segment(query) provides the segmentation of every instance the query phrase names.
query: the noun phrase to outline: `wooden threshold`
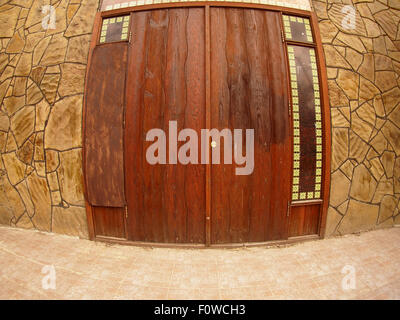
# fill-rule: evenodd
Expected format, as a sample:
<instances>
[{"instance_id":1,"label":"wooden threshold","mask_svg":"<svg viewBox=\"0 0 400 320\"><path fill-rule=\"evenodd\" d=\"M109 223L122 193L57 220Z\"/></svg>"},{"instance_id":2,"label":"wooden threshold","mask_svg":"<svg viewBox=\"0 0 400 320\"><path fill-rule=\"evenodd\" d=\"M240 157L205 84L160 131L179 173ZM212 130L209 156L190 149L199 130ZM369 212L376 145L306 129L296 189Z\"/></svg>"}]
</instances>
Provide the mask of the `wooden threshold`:
<instances>
[{"instance_id":1,"label":"wooden threshold","mask_svg":"<svg viewBox=\"0 0 400 320\"><path fill-rule=\"evenodd\" d=\"M125 240L120 238L116 238L103 236L96 236L94 240L100 242L141 247L163 248L184 249L231 249L257 247L269 247L289 245L300 243L308 241L323 239L317 234L311 235L291 237L285 240L275 240L263 242L250 242L242 243L220 244L214 244L208 245L204 244L178 243L177 244L171 243L159 243L136 241Z\"/></svg>"}]
</instances>

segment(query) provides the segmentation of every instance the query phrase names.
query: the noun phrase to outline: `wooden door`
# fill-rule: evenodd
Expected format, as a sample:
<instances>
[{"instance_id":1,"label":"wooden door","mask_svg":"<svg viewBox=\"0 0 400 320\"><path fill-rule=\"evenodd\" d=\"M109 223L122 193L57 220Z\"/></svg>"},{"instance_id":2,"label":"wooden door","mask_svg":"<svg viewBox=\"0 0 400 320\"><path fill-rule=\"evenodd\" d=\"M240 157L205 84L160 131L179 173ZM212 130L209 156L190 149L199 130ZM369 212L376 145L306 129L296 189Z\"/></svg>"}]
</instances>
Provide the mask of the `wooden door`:
<instances>
[{"instance_id":1,"label":"wooden door","mask_svg":"<svg viewBox=\"0 0 400 320\"><path fill-rule=\"evenodd\" d=\"M125 203L123 144L123 126L125 87L125 80L127 67L128 43L108 43L95 48L92 55L89 76L87 80L87 92L85 100L84 152L84 163L86 198L91 207L95 235L101 237L125 238L125 228L124 211Z\"/></svg>"},{"instance_id":2,"label":"wooden door","mask_svg":"<svg viewBox=\"0 0 400 320\"><path fill-rule=\"evenodd\" d=\"M260 10L232 8L210 8L210 16L206 17L204 8L176 8L136 12L131 15L131 35L126 93L125 161L125 188L128 209L127 226L128 240L167 243L206 243L206 221L207 212L211 218L208 231L211 236L211 244L279 240L287 238L287 209L290 189L291 147L289 134L288 81L279 13ZM201 129L229 129L233 136L234 130L242 130L242 151L246 152L246 129L254 129L254 170L246 175L236 175L238 164L212 164L208 175L205 165L201 163ZM182 164L171 156L171 151L179 149L186 141L180 141L175 145L169 141L170 135L175 141L177 133L186 128L194 129L198 138L198 163ZM150 164L146 156L148 149L157 139L148 142L147 135L154 128L161 129L165 132L166 156L162 163ZM210 208L206 204L206 185L210 185ZM220 147L222 163L224 158L224 140L220 139ZM176 131L172 132L171 120L177 123ZM206 122L207 112L212 121ZM207 71L210 82L205 83ZM207 42L211 50L206 54ZM210 61L210 67L206 69L206 61ZM206 94L207 84L210 95ZM205 27L208 18L209 28Z\"/></svg>"},{"instance_id":3,"label":"wooden door","mask_svg":"<svg viewBox=\"0 0 400 320\"><path fill-rule=\"evenodd\" d=\"M174 164L149 164L146 158L146 150L154 142L145 140L149 130L156 128L162 129L167 135L167 151L174 146L168 140L170 121L177 121L177 133L183 128L192 128L200 137L200 130L205 127L205 77L204 8L177 8L137 12L132 14L132 34L128 68L126 124L125 134L126 190L128 209L127 227L129 240L170 243L205 243L205 166L200 164L180 164L170 158L168 151L166 161ZM176 147L178 148L185 142L179 142Z\"/></svg>"},{"instance_id":4,"label":"wooden door","mask_svg":"<svg viewBox=\"0 0 400 320\"><path fill-rule=\"evenodd\" d=\"M280 13L268 11L236 8L211 8L210 26L211 66L211 127L220 130L225 128L234 129L254 129L254 171L249 175L236 175L236 164L211 165L211 243L257 242L287 238L287 209L290 190L291 146L289 134L288 80L283 43L281 37ZM245 140L241 149L246 151ZM221 145L221 157L224 146Z\"/></svg>"}]
</instances>

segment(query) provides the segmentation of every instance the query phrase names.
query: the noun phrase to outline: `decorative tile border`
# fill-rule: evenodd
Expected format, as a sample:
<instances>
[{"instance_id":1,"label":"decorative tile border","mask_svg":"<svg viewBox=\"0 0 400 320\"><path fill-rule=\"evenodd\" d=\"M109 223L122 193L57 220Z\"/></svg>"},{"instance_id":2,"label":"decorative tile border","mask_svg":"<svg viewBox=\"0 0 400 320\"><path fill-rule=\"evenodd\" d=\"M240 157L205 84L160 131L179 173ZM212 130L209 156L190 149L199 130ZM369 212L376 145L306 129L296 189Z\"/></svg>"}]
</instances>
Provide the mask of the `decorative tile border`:
<instances>
[{"instance_id":1,"label":"decorative tile border","mask_svg":"<svg viewBox=\"0 0 400 320\"><path fill-rule=\"evenodd\" d=\"M100 37L100 43L105 43L110 42L127 40L128 36L129 24L130 16L126 15L124 16L116 17L105 19L103 20L102 25ZM110 29L112 29L114 28L113 32L110 32Z\"/></svg>"},{"instance_id":2,"label":"decorative tile border","mask_svg":"<svg viewBox=\"0 0 400 320\"><path fill-rule=\"evenodd\" d=\"M307 18L297 17L293 16L283 15L283 19L285 34L287 40L292 40L304 42L313 42L313 38L311 30L310 20Z\"/></svg>"},{"instance_id":3,"label":"decorative tile border","mask_svg":"<svg viewBox=\"0 0 400 320\"><path fill-rule=\"evenodd\" d=\"M106 11L124 8L146 5L165 3L190 2L205 1L207 0L196 0L192 1L178 0L146 0L128 1L124 1L113 3L114 1L110 1L104 0L102 7L102 11ZM271 5L292 8L310 11L311 7L309 1L310 0L287 0L283 1L271 0L244 0L240 1L236 0L218 0L220 1L249 3Z\"/></svg>"},{"instance_id":4,"label":"decorative tile border","mask_svg":"<svg viewBox=\"0 0 400 320\"><path fill-rule=\"evenodd\" d=\"M321 107L319 81L315 53L315 49L311 48L309 50L311 67L313 79L315 114L316 142L316 155L315 186L313 192L300 192L300 160L301 154L300 143L301 139L300 132L300 109L298 94L298 85L297 72L294 49L293 46L288 46L288 52L290 71L293 117L293 175L292 196L292 200L299 200L320 199L321 195L322 159L322 128Z\"/></svg>"}]
</instances>

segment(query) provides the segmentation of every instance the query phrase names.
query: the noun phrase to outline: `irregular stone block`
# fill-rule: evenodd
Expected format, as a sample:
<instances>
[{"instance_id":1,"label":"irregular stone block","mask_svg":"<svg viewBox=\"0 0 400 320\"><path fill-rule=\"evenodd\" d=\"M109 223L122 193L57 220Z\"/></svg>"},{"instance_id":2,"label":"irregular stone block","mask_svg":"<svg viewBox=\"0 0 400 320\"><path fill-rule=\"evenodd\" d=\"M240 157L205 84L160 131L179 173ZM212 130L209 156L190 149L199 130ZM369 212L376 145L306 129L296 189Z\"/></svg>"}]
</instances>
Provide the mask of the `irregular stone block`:
<instances>
[{"instance_id":1,"label":"irregular stone block","mask_svg":"<svg viewBox=\"0 0 400 320\"><path fill-rule=\"evenodd\" d=\"M26 104L31 105L35 104L42 100L43 96L40 90L36 84L32 82L32 85L28 88L27 93Z\"/></svg>"},{"instance_id":2,"label":"irregular stone block","mask_svg":"<svg viewBox=\"0 0 400 320\"><path fill-rule=\"evenodd\" d=\"M36 228L42 231L51 231L51 203L50 192L47 183L47 179L39 177L36 173L32 173L27 179L27 183L35 209L35 214L32 219L33 222Z\"/></svg>"},{"instance_id":3,"label":"irregular stone block","mask_svg":"<svg viewBox=\"0 0 400 320\"><path fill-rule=\"evenodd\" d=\"M28 214L25 214L21 216L16 223L16 227L20 228L29 229L33 229L34 227L31 220L30 219L27 215Z\"/></svg>"},{"instance_id":4,"label":"irregular stone block","mask_svg":"<svg viewBox=\"0 0 400 320\"><path fill-rule=\"evenodd\" d=\"M350 186L350 181L340 170L336 170L331 176L331 182L330 201L330 205L334 207L336 207L342 203L348 198Z\"/></svg>"},{"instance_id":5,"label":"irregular stone block","mask_svg":"<svg viewBox=\"0 0 400 320\"><path fill-rule=\"evenodd\" d=\"M35 108L32 106L27 106L16 112L11 119L11 130L13 131L14 135L16 141L18 146L22 146L26 139L32 134L34 130L35 112Z\"/></svg>"},{"instance_id":6,"label":"irregular stone block","mask_svg":"<svg viewBox=\"0 0 400 320\"><path fill-rule=\"evenodd\" d=\"M61 97L69 95L78 94L83 93L84 89L84 83L86 70L86 66L70 63L65 63L61 65L61 74L62 74L58 91Z\"/></svg>"},{"instance_id":7,"label":"irregular stone block","mask_svg":"<svg viewBox=\"0 0 400 320\"><path fill-rule=\"evenodd\" d=\"M36 105L35 110L35 129L36 131L40 131L44 130L45 126L45 123L48 117L50 111L50 107L46 100L42 100L39 104Z\"/></svg>"},{"instance_id":8,"label":"irregular stone block","mask_svg":"<svg viewBox=\"0 0 400 320\"><path fill-rule=\"evenodd\" d=\"M18 16L20 12L21 8L15 6L13 8L12 6L9 10L1 11L0 14L0 38L5 37L5 38L9 38L13 36L16 24L17 24Z\"/></svg>"},{"instance_id":9,"label":"irregular stone block","mask_svg":"<svg viewBox=\"0 0 400 320\"><path fill-rule=\"evenodd\" d=\"M24 96L20 97L16 97L12 96L4 99L4 104L5 110L9 116L11 116L16 112L22 108L25 104L25 98Z\"/></svg>"},{"instance_id":10,"label":"irregular stone block","mask_svg":"<svg viewBox=\"0 0 400 320\"><path fill-rule=\"evenodd\" d=\"M382 97L386 113L386 114L390 114L395 107L400 103L400 89L397 87L396 87L391 90L383 94Z\"/></svg>"},{"instance_id":11,"label":"irregular stone block","mask_svg":"<svg viewBox=\"0 0 400 320\"><path fill-rule=\"evenodd\" d=\"M381 159L381 161L383 166L385 170L385 174L387 178L389 178L393 177L393 173L395 161L395 153L393 152L386 151L382 154Z\"/></svg>"},{"instance_id":12,"label":"irregular stone block","mask_svg":"<svg viewBox=\"0 0 400 320\"><path fill-rule=\"evenodd\" d=\"M62 34L57 34L52 36L52 38L41 60L40 61L41 65L47 66L52 65L59 64L64 62L65 55L67 47L68 41Z\"/></svg>"},{"instance_id":13,"label":"irregular stone block","mask_svg":"<svg viewBox=\"0 0 400 320\"><path fill-rule=\"evenodd\" d=\"M370 202L372 199L377 186L377 183L363 163L361 164L354 169L353 178L350 191L350 196L355 199L361 201Z\"/></svg>"},{"instance_id":14,"label":"irregular stone block","mask_svg":"<svg viewBox=\"0 0 400 320\"><path fill-rule=\"evenodd\" d=\"M60 75L58 74L45 74L41 83L40 86L47 100L52 105L55 101L57 92L58 84L60 79Z\"/></svg>"},{"instance_id":15,"label":"irregular stone block","mask_svg":"<svg viewBox=\"0 0 400 320\"><path fill-rule=\"evenodd\" d=\"M29 192L28 188L26 184L26 181L24 181L20 183L16 186L16 188L25 206L26 211L29 216L31 217L34 215L35 211L35 209L32 201Z\"/></svg>"},{"instance_id":16,"label":"irregular stone block","mask_svg":"<svg viewBox=\"0 0 400 320\"><path fill-rule=\"evenodd\" d=\"M333 128L332 131L332 170L336 170L348 157L349 143L348 129L344 128Z\"/></svg>"},{"instance_id":17,"label":"irregular stone block","mask_svg":"<svg viewBox=\"0 0 400 320\"><path fill-rule=\"evenodd\" d=\"M87 63L89 48L91 37L91 35L84 35L75 37L69 39L69 43L66 56L66 62L73 62L85 64Z\"/></svg>"},{"instance_id":18,"label":"irregular stone block","mask_svg":"<svg viewBox=\"0 0 400 320\"><path fill-rule=\"evenodd\" d=\"M330 207L329 206L327 214L326 227L325 236L327 237L335 235L335 230L336 232L337 227L341 220L342 220L343 216L338 213L334 208Z\"/></svg>"},{"instance_id":19,"label":"irregular stone block","mask_svg":"<svg viewBox=\"0 0 400 320\"><path fill-rule=\"evenodd\" d=\"M381 203L380 204L379 214L378 223L381 223L394 215L397 205L398 200L396 197L387 195L385 196L384 196Z\"/></svg>"},{"instance_id":20,"label":"irregular stone block","mask_svg":"<svg viewBox=\"0 0 400 320\"><path fill-rule=\"evenodd\" d=\"M78 11L73 18L68 27L65 33L65 37L72 37L78 35L87 34L92 32L94 18L96 11L92 9L98 6L97 0L88 0L83 2L80 7Z\"/></svg>"},{"instance_id":21,"label":"irregular stone block","mask_svg":"<svg viewBox=\"0 0 400 320\"><path fill-rule=\"evenodd\" d=\"M2 155L3 160L6 171L9 179L12 184L15 185L24 179L25 175L26 165L18 159L15 152L10 152L12 153L6 153Z\"/></svg>"},{"instance_id":22,"label":"irregular stone block","mask_svg":"<svg viewBox=\"0 0 400 320\"><path fill-rule=\"evenodd\" d=\"M32 54L28 53L22 53L22 54L16 67L15 72L15 76L27 76L30 74L31 70Z\"/></svg>"},{"instance_id":23,"label":"irregular stone block","mask_svg":"<svg viewBox=\"0 0 400 320\"><path fill-rule=\"evenodd\" d=\"M63 199L68 203L74 205L84 205L83 184L82 159L82 153L81 149L72 149L74 150L65 151L60 153L60 165L57 171L58 172L60 188Z\"/></svg>"},{"instance_id":24,"label":"irregular stone block","mask_svg":"<svg viewBox=\"0 0 400 320\"><path fill-rule=\"evenodd\" d=\"M79 207L74 207L72 206L68 208L54 207L53 212L53 223L52 228L53 232L60 233L87 239L88 237L88 232L86 214L85 208Z\"/></svg>"},{"instance_id":25,"label":"irregular stone block","mask_svg":"<svg viewBox=\"0 0 400 320\"><path fill-rule=\"evenodd\" d=\"M56 170L58 168L59 164L59 155L57 151L53 150L46 150L46 172L52 172Z\"/></svg>"},{"instance_id":26,"label":"irregular stone block","mask_svg":"<svg viewBox=\"0 0 400 320\"><path fill-rule=\"evenodd\" d=\"M23 163L31 165L30 164L32 163L34 148L32 143L28 140L23 144L23 146L17 151L17 155L18 157Z\"/></svg>"},{"instance_id":27,"label":"irregular stone block","mask_svg":"<svg viewBox=\"0 0 400 320\"><path fill-rule=\"evenodd\" d=\"M51 37L47 37L43 39L42 39L35 48L33 54L33 64L34 66L38 65L43 56L44 53L49 44Z\"/></svg>"},{"instance_id":28,"label":"irregular stone block","mask_svg":"<svg viewBox=\"0 0 400 320\"><path fill-rule=\"evenodd\" d=\"M375 227L378 215L379 207L380 206L368 204L351 199L349 202L348 209L346 214L342 220L337 230L342 234L347 234L361 231L365 231L373 229Z\"/></svg>"},{"instance_id":29,"label":"irregular stone block","mask_svg":"<svg viewBox=\"0 0 400 320\"><path fill-rule=\"evenodd\" d=\"M9 42L7 47L6 49L6 53L20 53L24 47L25 43L25 41L23 37L18 33L20 32L16 32Z\"/></svg>"},{"instance_id":30,"label":"irregular stone block","mask_svg":"<svg viewBox=\"0 0 400 320\"><path fill-rule=\"evenodd\" d=\"M386 121L386 122L382 129L382 132L386 138L393 148L397 156L399 156L400 154L400 148L399 129L390 121Z\"/></svg>"},{"instance_id":31,"label":"irregular stone block","mask_svg":"<svg viewBox=\"0 0 400 320\"><path fill-rule=\"evenodd\" d=\"M343 91L344 91L348 98L353 100L358 99L358 95L359 75L356 73L351 71L345 70L339 70L339 72L338 76L336 80L337 83Z\"/></svg>"},{"instance_id":32,"label":"irregular stone block","mask_svg":"<svg viewBox=\"0 0 400 320\"><path fill-rule=\"evenodd\" d=\"M60 151L78 147L80 147L82 142L81 134L82 100L82 96L74 96L65 98L54 105L50 113L49 119L45 131L45 148L55 149Z\"/></svg>"}]
</instances>

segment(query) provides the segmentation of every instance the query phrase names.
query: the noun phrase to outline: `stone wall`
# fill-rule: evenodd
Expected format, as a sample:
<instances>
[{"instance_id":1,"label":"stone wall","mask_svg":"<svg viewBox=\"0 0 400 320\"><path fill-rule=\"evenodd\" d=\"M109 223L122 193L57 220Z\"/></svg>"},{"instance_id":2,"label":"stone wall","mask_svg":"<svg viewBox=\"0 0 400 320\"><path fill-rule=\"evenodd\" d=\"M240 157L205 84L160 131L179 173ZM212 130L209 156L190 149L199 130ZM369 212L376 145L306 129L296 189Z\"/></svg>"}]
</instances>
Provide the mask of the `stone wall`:
<instances>
[{"instance_id":1,"label":"stone wall","mask_svg":"<svg viewBox=\"0 0 400 320\"><path fill-rule=\"evenodd\" d=\"M0 224L88 237L82 182L82 144L81 140L82 108L85 74L91 34L95 15L99 0L0 0L0 188ZM42 22L46 14L41 12L43 5L52 5L56 11L55 29L43 28Z\"/></svg>"},{"instance_id":2,"label":"stone wall","mask_svg":"<svg viewBox=\"0 0 400 320\"><path fill-rule=\"evenodd\" d=\"M314 11L318 14L327 67L332 125L332 139L331 188L330 203L327 220L327 235L343 234L400 224L399 206L400 188L400 32L400 0L313 0ZM354 12L349 8L344 5L352 5Z\"/></svg>"}]
</instances>

